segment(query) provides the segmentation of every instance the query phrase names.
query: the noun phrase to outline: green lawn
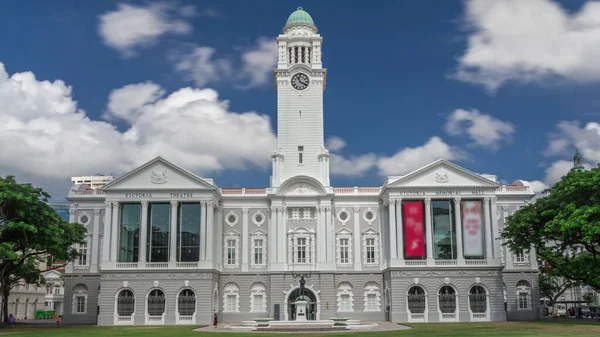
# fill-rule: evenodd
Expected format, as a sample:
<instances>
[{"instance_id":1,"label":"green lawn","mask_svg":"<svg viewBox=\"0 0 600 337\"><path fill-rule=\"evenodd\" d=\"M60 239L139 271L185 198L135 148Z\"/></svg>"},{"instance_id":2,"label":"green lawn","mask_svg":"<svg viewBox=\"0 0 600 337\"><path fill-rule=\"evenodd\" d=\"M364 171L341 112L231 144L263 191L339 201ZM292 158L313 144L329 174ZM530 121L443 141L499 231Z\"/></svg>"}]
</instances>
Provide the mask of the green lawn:
<instances>
[{"instance_id":1,"label":"green lawn","mask_svg":"<svg viewBox=\"0 0 600 337\"><path fill-rule=\"evenodd\" d=\"M600 336L600 324L587 324L547 322L523 323L509 322L505 323L465 323L411 324L415 329L381 332L367 332L324 334L304 334L300 336L354 336L358 337L401 336L458 336L462 337L479 336L540 336L551 337L556 336L585 337ZM0 336L55 337L86 337L103 336L120 337L212 337L220 336L235 337L247 336L254 337L273 337L275 334L195 332L189 327L172 326L166 327L62 327L58 328L54 327L20 327L0 330ZM294 334L285 334L285 336L294 336Z\"/></svg>"}]
</instances>

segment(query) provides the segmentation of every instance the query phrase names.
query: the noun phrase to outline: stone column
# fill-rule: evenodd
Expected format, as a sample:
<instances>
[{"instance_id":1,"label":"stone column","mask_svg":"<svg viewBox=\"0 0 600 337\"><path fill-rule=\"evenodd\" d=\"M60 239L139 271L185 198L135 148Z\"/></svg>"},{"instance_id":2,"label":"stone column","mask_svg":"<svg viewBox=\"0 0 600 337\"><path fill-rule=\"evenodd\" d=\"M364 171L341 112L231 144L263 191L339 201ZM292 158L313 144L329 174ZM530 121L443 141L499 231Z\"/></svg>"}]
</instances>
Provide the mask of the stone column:
<instances>
[{"instance_id":1,"label":"stone column","mask_svg":"<svg viewBox=\"0 0 600 337\"><path fill-rule=\"evenodd\" d=\"M486 254L486 259L490 259L493 258L492 245L491 237L492 237L491 233L492 229L490 213L490 197L486 197L484 200L484 220L485 228L484 232L485 236Z\"/></svg>"},{"instance_id":2,"label":"stone column","mask_svg":"<svg viewBox=\"0 0 600 337\"><path fill-rule=\"evenodd\" d=\"M456 231L457 253L457 264L461 265L465 264L464 257L463 237L461 211L461 198L457 196L454 200L454 219Z\"/></svg>"},{"instance_id":3,"label":"stone column","mask_svg":"<svg viewBox=\"0 0 600 337\"><path fill-rule=\"evenodd\" d=\"M94 209L93 227L92 236L91 258L90 273L98 273L99 255L99 243L100 233L99 229L100 223L100 209Z\"/></svg>"},{"instance_id":4,"label":"stone column","mask_svg":"<svg viewBox=\"0 0 600 337\"><path fill-rule=\"evenodd\" d=\"M334 238L333 234L334 234L332 219L332 206L326 206L325 209L326 224L327 234L327 248L326 246L327 254L327 263L330 263L331 266L334 266L335 261L334 250Z\"/></svg>"},{"instance_id":5,"label":"stone column","mask_svg":"<svg viewBox=\"0 0 600 337\"><path fill-rule=\"evenodd\" d=\"M248 216L249 208L242 208L242 214L243 212L242 221L242 240L241 251L242 265L241 263L242 272L247 272L249 268L248 264L249 260L249 244L248 221Z\"/></svg>"},{"instance_id":6,"label":"stone column","mask_svg":"<svg viewBox=\"0 0 600 337\"><path fill-rule=\"evenodd\" d=\"M209 208L206 201L202 201L201 204L202 211L201 214L201 218L199 238L200 244L199 260L201 261L205 260L206 240L206 234L205 236L206 230L207 222L206 220L208 215L209 209Z\"/></svg>"},{"instance_id":7,"label":"stone column","mask_svg":"<svg viewBox=\"0 0 600 337\"><path fill-rule=\"evenodd\" d=\"M71 223L75 223L76 207L75 209L76 206L72 208L69 208L69 222ZM77 259L76 259L67 264L65 270L68 273L73 273L74 265L76 262L77 264Z\"/></svg>"},{"instance_id":8,"label":"stone column","mask_svg":"<svg viewBox=\"0 0 600 337\"><path fill-rule=\"evenodd\" d=\"M205 235L205 245L206 249L204 258L207 260L212 260L213 241L214 239L212 234L214 225L214 205L213 201L207 201L207 217L206 230L204 231Z\"/></svg>"},{"instance_id":9,"label":"stone column","mask_svg":"<svg viewBox=\"0 0 600 337\"><path fill-rule=\"evenodd\" d=\"M362 257L361 259L363 249L360 238L361 238L360 221L360 207L357 206L353 207L354 213L354 224L353 237L354 267L355 271L362 270Z\"/></svg>"},{"instance_id":10,"label":"stone column","mask_svg":"<svg viewBox=\"0 0 600 337\"><path fill-rule=\"evenodd\" d=\"M285 231L283 223L284 223L284 207L278 207L277 212L277 223L276 228L277 234L276 261L279 263L283 263L285 260Z\"/></svg>"},{"instance_id":11,"label":"stone column","mask_svg":"<svg viewBox=\"0 0 600 337\"><path fill-rule=\"evenodd\" d=\"M326 259L325 238L325 227L322 222L323 222L323 218L322 213L323 208L318 206L315 211L316 219L316 231L317 253L316 251L317 257L317 263L320 264L324 263Z\"/></svg>"},{"instance_id":12,"label":"stone column","mask_svg":"<svg viewBox=\"0 0 600 337\"><path fill-rule=\"evenodd\" d=\"M217 209L216 230L215 245L216 243L215 250L215 259L218 267L222 265L222 261L223 251L222 247L223 241L223 223L222 225L223 219L223 209L222 205L218 205Z\"/></svg>"},{"instance_id":13,"label":"stone column","mask_svg":"<svg viewBox=\"0 0 600 337\"><path fill-rule=\"evenodd\" d=\"M431 199L429 198L424 199L425 211L425 224L426 232L427 252L427 256L428 264L433 265L434 261L433 239L433 229L431 215Z\"/></svg>"},{"instance_id":14,"label":"stone column","mask_svg":"<svg viewBox=\"0 0 600 337\"><path fill-rule=\"evenodd\" d=\"M400 260L404 260L403 231L402 205L402 198L396 200L396 236L397 258Z\"/></svg>"},{"instance_id":15,"label":"stone column","mask_svg":"<svg viewBox=\"0 0 600 337\"><path fill-rule=\"evenodd\" d=\"M112 202L112 220L111 243L111 261L118 262L119 245L118 241L120 229L119 212L119 202Z\"/></svg>"},{"instance_id":16,"label":"stone column","mask_svg":"<svg viewBox=\"0 0 600 337\"><path fill-rule=\"evenodd\" d=\"M147 252L147 240L149 223L148 220L148 201L141 201L141 207L142 211L140 224L139 239L140 243L139 252L139 262L143 263L146 262Z\"/></svg>"},{"instance_id":17,"label":"stone column","mask_svg":"<svg viewBox=\"0 0 600 337\"><path fill-rule=\"evenodd\" d=\"M499 239L499 230L498 217L497 198L492 196L491 201L491 212L492 234L492 240L493 254L494 258L501 258L501 243Z\"/></svg>"},{"instance_id":18,"label":"stone column","mask_svg":"<svg viewBox=\"0 0 600 337\"><path fill-rule=\"evenodd\" d=\"M103 247L102 262L106 262L110 261L110 252L111 246L110 248L111 238L111 228L112 210L110 202L105 202L104 226L103 239Z\"/></svg>"},{"instance_id":19,"label":"stone column","mask_svg":"<svg viewBox=\"0 0 600 337\"><path fill-rule=\"evenodd\" d=\"M276 221L277 207L273 206L270 209L270 218L268 224L268 260L269 266L276 262L276 244L277 240L276 231Z\"/></svg>"},{"instance_id":20,"label":"stone column","mask_svg":"<svg viewBox=\"0 0 600 337\"><path fill-rule=\"evenodd\" d=\"M390 198L388 206L389 217L389 241L390 259L390 263L394 260L398 258L397 244L396 223L396 199Z\"/></svg>"},{"instance_id":21,"label":"stone column","mask_svg":"<svg viewBox=\"0 0 600 337\"><path fill-rule=\"evenodd\" d=\"M170 221L169 252L169 262L175 267L177 260L178 255L177 242L177 230L178 226L177 222L178 218L178 201L171 201Z\"/></svg>"}]
</instances>

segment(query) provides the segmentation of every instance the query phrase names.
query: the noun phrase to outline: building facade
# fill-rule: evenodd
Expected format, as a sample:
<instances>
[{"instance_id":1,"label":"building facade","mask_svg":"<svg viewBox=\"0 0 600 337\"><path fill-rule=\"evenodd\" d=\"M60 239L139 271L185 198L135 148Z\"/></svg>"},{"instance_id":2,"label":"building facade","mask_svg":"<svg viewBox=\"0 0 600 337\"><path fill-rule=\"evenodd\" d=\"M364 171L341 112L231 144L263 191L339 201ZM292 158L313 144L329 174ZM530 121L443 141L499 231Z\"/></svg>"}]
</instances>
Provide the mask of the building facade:
<instances>
[{"instance_id":1,"label":"building facade","mask_svg":"<svg viewBox=\"0 0 600 337\"><path fill-rule=\"evenodd\" d=\"M159 156L99 189L77 184L69 191L70 220L88 227L87 244L79 247L83 257L68 266L65 277L65 323L112 325L176 324L208 324L216 312L223 323L262 317L294 319L300 279L304 275L309 302L308 319L323 319L339 316L368 320L390 320L396 322L439 322L504 321L508 319L534 319L538 314L537 266L535 256L509 253L497 238L506 218L535 195L527 182L518 181L510 185L498 184L494 176L477 174L441 159L403 176L389 176L381 187L332 187L329 178L329 153L324 145L323 100L327 72L321 61L322 40L310 15L300 8L291 15L278 39L278 62L275 70L278 114L278 143L272 154L272 174L269 188L219 188L212 179L199 177Z\"/></svg>"}]
</instances>

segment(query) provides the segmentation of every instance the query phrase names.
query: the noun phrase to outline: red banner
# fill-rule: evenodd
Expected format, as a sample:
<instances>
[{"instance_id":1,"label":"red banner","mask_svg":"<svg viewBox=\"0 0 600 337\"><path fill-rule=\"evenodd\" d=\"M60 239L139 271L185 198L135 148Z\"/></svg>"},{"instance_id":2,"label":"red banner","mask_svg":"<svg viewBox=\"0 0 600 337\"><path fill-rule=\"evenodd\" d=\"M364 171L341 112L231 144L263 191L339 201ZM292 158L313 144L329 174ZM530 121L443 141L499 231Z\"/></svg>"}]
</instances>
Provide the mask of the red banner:
<instances>
[{"instance_id":1,"label":"red banner","mask_svg":"<svg viewBox=\"0 0 600 337\"><path fill-rule=\"evenodd\" d=\"M425 257L424 227L423 210L423 203L419 201L414 201L410 202L406 201L403 204L404 237L405 257Z\"/></svg>"}]
</instances>

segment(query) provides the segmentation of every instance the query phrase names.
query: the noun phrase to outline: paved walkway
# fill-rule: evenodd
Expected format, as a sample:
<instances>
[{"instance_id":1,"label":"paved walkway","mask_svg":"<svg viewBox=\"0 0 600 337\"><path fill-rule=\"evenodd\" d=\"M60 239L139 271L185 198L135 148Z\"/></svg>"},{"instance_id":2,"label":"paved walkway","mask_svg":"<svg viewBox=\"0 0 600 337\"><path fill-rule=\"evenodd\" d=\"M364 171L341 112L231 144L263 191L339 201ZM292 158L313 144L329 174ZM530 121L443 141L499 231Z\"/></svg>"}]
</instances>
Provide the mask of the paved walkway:
<instances>
[{"instance_id":1,"label":"paved walkway","mask_svg":"<svg viewBox=\"0 0 600 337\"><path fill-rule=\"evenodd\" d=\"M395 323L384 321L378 321L374 322L361 322L364 323L375 323L379 325L376 329L368 330L355 330L331 331L332 333L349 332L361 332L383 331L402 330L411 329L411 327L406 326ZM193 330L193 331L225 333L229 332L238 333L269 333L269 331L261 330L263 331L244 331L224 329L226 325L238 325L235 323L219 323L217 327L209 326ZM275 333L315 333L315 331L305 331L299 330L296 332L272 332ZM318 331L319 334L324 333L330 333L328 332Z\"/></svg>"}]
</instances>

